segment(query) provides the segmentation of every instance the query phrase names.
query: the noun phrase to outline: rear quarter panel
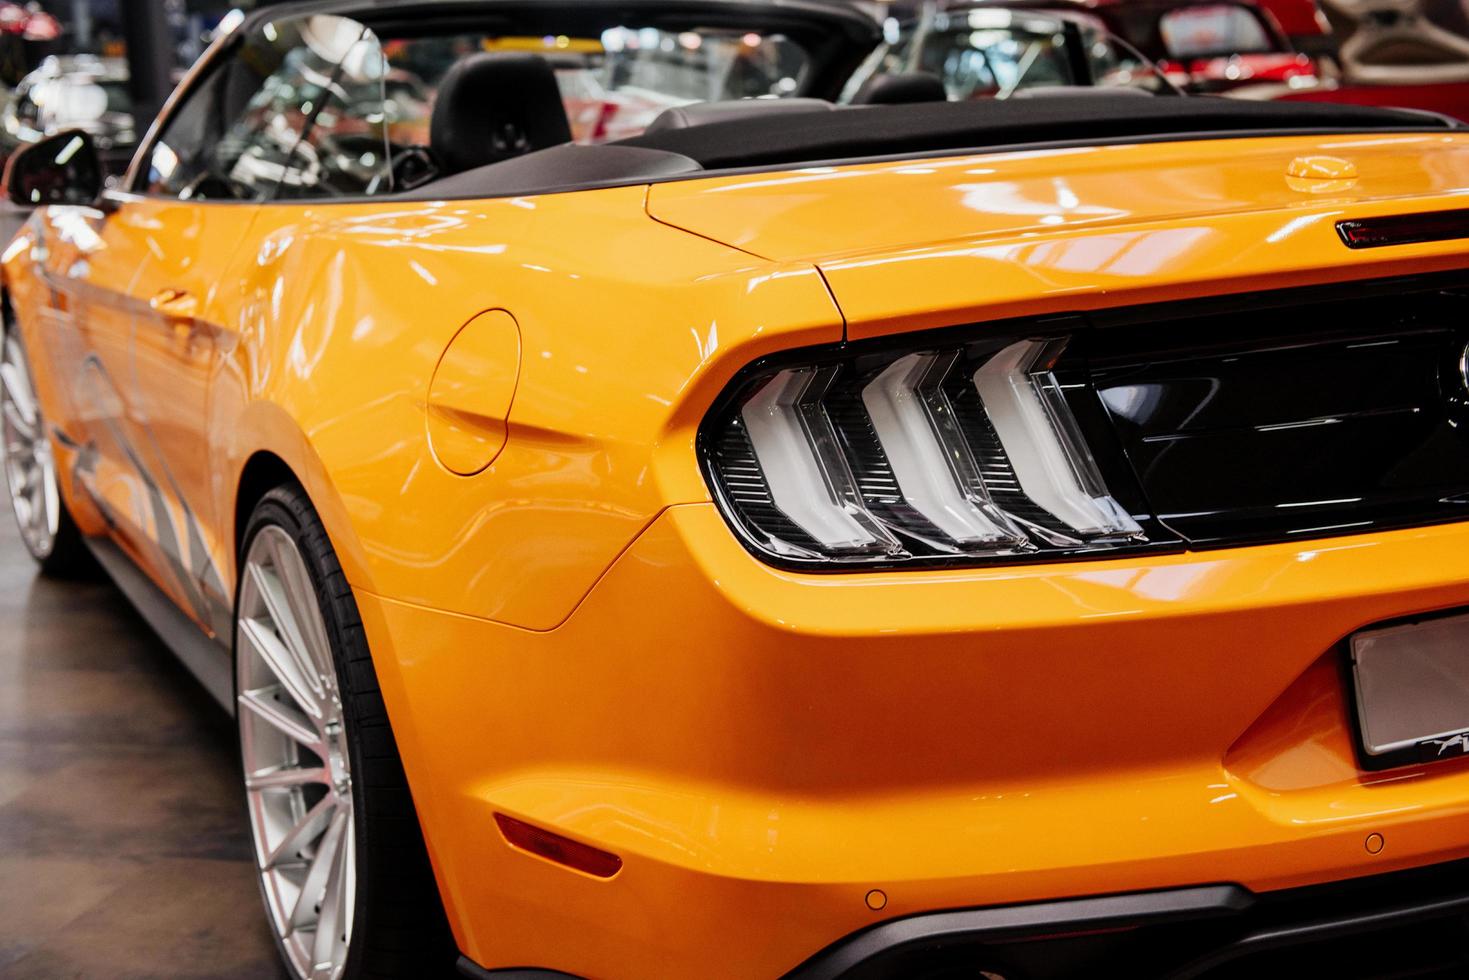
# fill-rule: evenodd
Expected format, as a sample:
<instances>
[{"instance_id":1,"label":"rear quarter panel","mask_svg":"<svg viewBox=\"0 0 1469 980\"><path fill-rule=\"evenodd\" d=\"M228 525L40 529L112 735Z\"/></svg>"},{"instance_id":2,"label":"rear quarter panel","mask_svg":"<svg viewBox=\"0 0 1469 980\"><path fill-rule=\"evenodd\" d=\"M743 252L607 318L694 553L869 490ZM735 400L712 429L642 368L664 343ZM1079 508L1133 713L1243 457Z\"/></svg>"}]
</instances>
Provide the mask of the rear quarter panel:
<instances>
[{"instance_id":1,"label":"rear quarter panel","mask_svg":"<svg viewBox=\"0 0 1469 980\"><path fill-rule=\"evenodd\" d=\"M256 226L258 237L225 278L239 289L232 318L239 338L217 386L211 413L222 514L230 514L239 474L252 455L263 450L280 455L308 485L355 587L396 599L536 630L552 629L566 618L604 570L665 505L709 499L691 451L698 414L688 417L692 383L709 389L706 403L739 365L777 347L840 340L842 321L814 267L769 263L650 221L643 208L645 188L633 187L529 199L265 207ZM488 469L472 477L456 476L437 463L425 433L428 385L448 341L475 315L495 308L509 311L520 325L522 362L505 449Z\"/></svg>"}]
</instances>

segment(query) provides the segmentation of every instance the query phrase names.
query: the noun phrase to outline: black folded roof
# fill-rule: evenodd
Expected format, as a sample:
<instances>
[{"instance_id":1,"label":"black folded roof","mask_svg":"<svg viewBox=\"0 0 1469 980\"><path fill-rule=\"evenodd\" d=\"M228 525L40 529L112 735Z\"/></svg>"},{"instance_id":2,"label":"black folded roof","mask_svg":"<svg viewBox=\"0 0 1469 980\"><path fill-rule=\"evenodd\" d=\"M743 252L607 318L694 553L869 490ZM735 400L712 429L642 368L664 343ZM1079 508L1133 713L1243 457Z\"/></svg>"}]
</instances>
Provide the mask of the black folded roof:
<instances>
[{"instance_id":1,"label":"black folded roof","mask_svg":"<svg viewBox=\"0 0 1469 980\"><path fill-rule=\"evenodd\" d=\"M705 170L823 163L866 158L1056 142L1114 141L1118 139L1309 132L1446 129L1457 125L1444 118L1418 112L1320 103L1253 102L1211 97L1142 97L1088 93L1087 97L1054 96L1022 99L870 106L806 113L772 114L646 134L612 144L675 153L695 161Z\"/></svg>"}]
</instances>

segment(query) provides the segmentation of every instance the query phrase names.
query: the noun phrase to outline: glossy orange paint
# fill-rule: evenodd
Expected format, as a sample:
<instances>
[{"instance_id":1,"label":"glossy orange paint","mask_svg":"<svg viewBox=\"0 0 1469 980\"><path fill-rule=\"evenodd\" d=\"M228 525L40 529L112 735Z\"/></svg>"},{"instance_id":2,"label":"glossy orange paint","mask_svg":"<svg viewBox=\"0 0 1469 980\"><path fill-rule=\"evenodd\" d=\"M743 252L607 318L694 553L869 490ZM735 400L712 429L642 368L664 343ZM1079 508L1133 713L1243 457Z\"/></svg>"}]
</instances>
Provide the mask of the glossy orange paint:
<instances>
[{"instance_id":1,"label":"glossy orange paint","mask_svg":"<svg viewBox=\"0 0 1469 980\"><path fill-rule=\"evenodd\" d=\"M1469 136L1375 136L1248 139L954 157L480 201L180 205L118 196L114 212L57 208L36 216L5 255L4 277L30 350L42 349L41 398L72 444L111 439L152 446L171 477L158 512L116 457L113 496L94 474L64 488L74 510L133 507L132 553L209 630L233 591L236 495L248 464L267 453L291 468L317 505L355 590L448 909L463 951L486 967L533 964L596 977L778 975L841 936L880 919L932 909L1232 880L1263 890L1469 856L1469 769L1455 765L1369 776L1354 765L1329 654L1346 634L1373 621L1469 604L1469 530L1460 525L1189 554L966 570L808 575L771 569L742 549L712 504L693 451L697 423L736 371L765 354L858 336L1138 302L1466 266L1464 242L1350 252L1332 230L1336 219L1458 206L1469 189ZM431 383L454 337L495 310L514 320L518 369L499 364L478 411L470 371L461 372L452 418L470 442L503 443L485 468L446 468L434 452ZM585 876L512 848L495 828L498 811L622 857L613 878ZM114 406L77 383L86 352L111 328L134 331L134 348L108 353L138 373ZM1324 194L1288 183L1293 159L1330 154L1356 166L1354 185ZM199 526L180 563L154 534ZM889 897L879 913L865 902L874 887ZM197 300L181 310L167 289Z\"/></svg>"},{"instance_id":2,"label":"glossy orange paint","mask_svg":"<svg viewBox=\"0 0 1469 980\"><path fill-rule=\"evenodd\" d=\"M1020 315L1068 312L1210 294L1386 275L1405 266L1416 271L1463 266L1462 243L1344 259L1334 223L1347 213L1373 215L1462 207L1469 176L1464 137L1409 133L1107 146L993 154L738 176L654 186L648 208L658 219L774 260L818 263L842 306L852 338ZM1357 167L1359 178L1348 187L1292 186L1291 167L1299 158L1329 154ZM922 288L923 303L913 302L915 284Z\"/></svg>"}]
</instances>

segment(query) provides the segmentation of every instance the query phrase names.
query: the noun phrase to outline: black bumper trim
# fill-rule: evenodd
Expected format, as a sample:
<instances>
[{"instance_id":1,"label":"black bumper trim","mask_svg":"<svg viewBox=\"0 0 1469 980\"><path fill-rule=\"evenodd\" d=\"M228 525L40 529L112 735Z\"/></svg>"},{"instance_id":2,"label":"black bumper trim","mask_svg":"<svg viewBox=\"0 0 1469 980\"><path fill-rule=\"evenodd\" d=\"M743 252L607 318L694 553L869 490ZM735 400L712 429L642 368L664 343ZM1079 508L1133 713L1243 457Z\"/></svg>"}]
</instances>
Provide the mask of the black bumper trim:
<instances>
[{"instance_id":1,"label":"black bumper trim","mask_svg":"<svg viewBox=\"0 0 1469 980\"><path fill-rule=\"evenodd\" d=\"M847 937L812 957L787 975L787 980L824 980L843 976L876 958L921 945L991 943L1011 939L1088 932L1227 917L1247 910L1253 902L1253 895L1241 886L1226 884L934 913L924 913L880 923Z\"/></svg>"},{"instance_id":2,"label":"black bumper trim","mask_svg":"<svg viewBox=\"0 0 1469 980\"><path fill-rule=\"evenodd\" d=\"M1201 958L1170 974L1170 980L1192 980L1223 964L1257 953L1304 943L1316 942L1363 932L1373 932L1420 920L1462 915L1469 911L1469 890L1465 894L1417 903L1406 903L1371 912L1258 931L1239 938L1233 943Z\"/></svg>"},{"instance_id":3,"label":"black bumper trim","mask_svg":"<svg viewBox=\"0 0 1469 980\"><path fill-rule=\"evenodd\" d=\"M1016 971L1026 977L1096 975L1097 968L1116 967L1119 951L1144 949L1153 954L1145 968L1135 959L1133 975L1193 980L1225 967L1231 977L1268 957L1316 956L1368 939L1375 945L1393 947L1381 934L1409 935L1414 930L1435 929L1448 932L1444 950L1423 945L1437 972L1425 969L1410 975L1469 976L1469 858L1420 867L1276 891L1254 892L1234 883L919 914L876 924L835 942L788 974L788 980L865 980L906 975L905 956L951 956L970 965L989 955L1002 964L1020 956L1030 964ZM1091 960L1068 959L1064 948L1098 941Z\"/></svg>"},{"instance_id":4,"label":"black bumper trim","mask_svg":"<svg viewBox=\"0 0 1469 980\"><path fill-rule=\"evenodd\" d=\"M581 980L572 974L546 969L526 967L509 968L490 970L480 966L462 954L457 961L457 970L463 976L472 980Z\"/></svg>"}]
</instances>

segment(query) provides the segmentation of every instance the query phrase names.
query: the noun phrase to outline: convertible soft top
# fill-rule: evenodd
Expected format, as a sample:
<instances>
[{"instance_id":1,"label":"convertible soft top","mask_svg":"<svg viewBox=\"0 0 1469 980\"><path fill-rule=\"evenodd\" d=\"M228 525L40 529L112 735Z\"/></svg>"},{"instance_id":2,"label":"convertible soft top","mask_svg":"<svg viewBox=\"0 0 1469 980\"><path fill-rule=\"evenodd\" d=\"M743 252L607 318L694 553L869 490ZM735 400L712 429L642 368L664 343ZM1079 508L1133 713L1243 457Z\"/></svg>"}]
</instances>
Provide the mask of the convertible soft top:
<instances>
[{"instance_id":1,"label":"convertible soft top","mask_svg":"<svg viewBox=\"0 0 1469 980\"><path fill-rule=\"evenodd\" d=\"M1251 102L1211 97L1136 97L1079 90L1088 94L966 102L875 106L819 112L754 117L647 133L618 145L663 151L692 159L705 170L843 161L895 155L1004 147L1037 143L1103 141L1222 134L1267 135L1275 132L1443 129L1454 125L1450 120L1424 113L1340 105Z\"/></svg>"},{"instance_id":2,"label":"convertible soft top","mask_svg":"<svg viewBox=\"0 0 1469 980\"><path fill-rule=\"evenodd\" d=\"M851 107L822 105L803 112L773 111L678 128L657 128L635 138L596 146L562 145L434 181L402 196L422 199L512 196L675 179L719 171L841 164L888 157L909 157L1054 145L1374 131L1443 131L1462 128L1456 121L1429 113L1318 103L1249 102L1213 97L1148 97L1083 88L1079 93L1018 99Z\"/></svg>"}]
</instances>

